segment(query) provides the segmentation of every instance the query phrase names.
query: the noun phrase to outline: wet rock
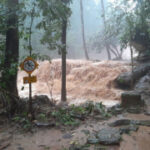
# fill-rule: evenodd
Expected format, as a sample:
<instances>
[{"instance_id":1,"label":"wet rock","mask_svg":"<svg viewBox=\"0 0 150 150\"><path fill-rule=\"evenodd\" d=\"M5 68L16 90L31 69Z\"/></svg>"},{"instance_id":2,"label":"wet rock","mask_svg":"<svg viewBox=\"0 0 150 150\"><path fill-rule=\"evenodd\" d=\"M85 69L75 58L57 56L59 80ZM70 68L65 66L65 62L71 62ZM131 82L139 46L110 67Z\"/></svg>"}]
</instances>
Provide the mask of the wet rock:
<instances>
[{"instance_id":1,"label":"wet rock","mask_svg":"<svg viewBox=\"0 0 150 150\"><path fill-rule=\"evenodd\" d=\"M148 91L145 95L144 91L142 94L142 99L143 99L145 104L144 106L144 110L148 116L149 114L150 116L150 93Z\"/></svg>"},{"instance_id":2,"label":"wet rock","mask_svg":"<svg viewBox=\"0 0 150 150\"><path fill-rule=\"evenodd\" d=\"M135 121L136 126L137 125L144 126L150 126L150 120L142 120L140 121Z\"/></svg>"},{"instance_id":3,"label":"wet rock","mask_svg":"<svg viewBox=\"0 0 150 150\"><path fill-rule=\"evenodd\" d=\"M127 108L127 112L135 114L140 114L143 110L143 108L139 106L140 107L135 107L137 106L133 107Z\"/></svg>"},{"instance_id":4,"label":"wet rock","mask_svg":"<svg viewBox=\"0 0 150 150\"><path fill-rule=\"evenodd\" d=\"M120 104L117 105L112 107L111 107L107 109L108 112L114 114L115 115L123 113L124 109L122 108Z\"/></svg>"},{"instance_id":5,"label":"wet rock","mask_svg":"<svg viewBox=\"0 0 150 150\"><path fill-rule=\"evenodd\" d=\"M121 127L120 130L120 134L125 134L123 133L127 134L131 132L131 131L135 131L135 132L140 128L138 126L134 125L129 125L131 126Z\"/></svg>"},{"instance_id":6,"label":"wet rock","mask_svg":"<svg viewBox=\"0 0 150 150\"><path fill-rule=\"evenodd\" d=\"M36 122L34 122L37 127L54 127L56 124L53 122L49 123L41 122L34 121Z\"/></svg>"},{"instance_id":7,"label":"wet rock","mask_svg":"<svg viewBox=\"0 0 150 150\"><path fill-rule=\"evenodd\" d=\"M68 134L64 134L63 137L65 139L71 139L73 137L72 134L66 133Z\"/></svg>"},{"instance_id":8,"label":"wet rock","mask_svg":"<svg viewBox=\"0 0 150 150\"><path fill-rule=\"evenodd\" d=\"M150 81L150 71L149 73L140 79L135 86L135 90L141 92L145 91L143 92L148 91L149 91Z\"/></svg>"},{"instance_id":9,"label":"wet rock","mask_svg":"<svg viewBox=\"0 0 150 150\"><path fill-rule=\"evenodd\" d=\"M95 144L99 143L99 140L94 136L96 135L90 135L87 140L87 143L91 144Z\"/></svg>"},{"instance_id":10,"label":"wet rock","mask_svg":"<svg viewBox=\"0 0 150 150\"><path fill-rule=\"evenodd\" d=\"M150 69L150 63L146 63L148 64L143 64L135 68L134 67L133 74L133 76L132 75L130 72L128 72L124 73L117 77L115 81L114 81L117 87L124 89L131 88L131 82L133 77L133 82L135 84L137 81L148 73Z\"/></svg>"},{"instance_id":11,"label":"wet rock","mask_svg":"<svg viewBox=\"0 0 150 150\"><path fill-rule=\"evenodd\" d=\"M116 86L122 89L126 89L131 88L131 84L132 78L130 77L132 77L131 73L127 72L125 73L124 73L118 76L114 82L115 82Z\"/></svg>"},{"instance_id":12,"label":"wet rock","mask_svg":"<svg viewBox=\"0 0 150 150\"><path fill-rule=\"evenodd\" d=\"M114 127L121 126L134 125L146 126L150 126L150 120L134 120L124 119L120 119L122 120L117 120L109 124L109 126Z\"/></svg>"},{"instance_id":13,"label":"wet rock","mask_svg":"<svg viewBox=\"0 0 150 150\"><path fill-rule=\"evenodd\" d=\"M121 126L130 125L131 124L131 120L127 119L119 119L121 120L117 120L111 123L109 123L109 126L114 127Z\"/></svg>"},{"instance_id":14,"label":"wet rock","mask_svg":"<svg viewBox=\"0 0 150 150\"><path fill-rule=\"evenodd\" d=\"M114 111L115 114L120 114L124 111L123 108L119 107L121 108L116 108Z\"/></svg>"},{"instance_id":15,"label":"wet rock","mask_svg":"<svg viewBox=\"0 0 150 150\"><path fill-rule=\"evenodd\" d=\"M143 104L144 104L142 99L141 98L141 94L138 94L140 93L133 91L128 92L122 93L121 98L122 102L121 100L121 105L126 108L138 106L143 106Z\"/></svg>"},{"instance_id":16,"label":"wet rock","mask_svg":"<svg viewBox=\"0 0 150 150\"><path fill-rule=\"evenodd\" d=\"M105 128L101 130L100 130L97 135L97 136L99 143L106 145L110 145L119 144L121 139L121 135L119 129L111 128Z\"/></svg>"}]
</instances>

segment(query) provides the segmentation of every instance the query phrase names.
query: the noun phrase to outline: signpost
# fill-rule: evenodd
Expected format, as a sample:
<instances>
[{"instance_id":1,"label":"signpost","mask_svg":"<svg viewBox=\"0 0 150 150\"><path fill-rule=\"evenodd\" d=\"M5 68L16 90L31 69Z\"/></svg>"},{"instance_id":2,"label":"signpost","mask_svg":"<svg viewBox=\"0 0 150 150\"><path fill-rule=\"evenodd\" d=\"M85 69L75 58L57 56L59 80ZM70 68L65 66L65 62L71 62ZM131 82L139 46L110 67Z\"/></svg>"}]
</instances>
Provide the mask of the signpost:
<instances>
[{"instance_id":1,"label":"signpost","mask_svg":"<svg viewBox=\"0 0 150 150\"><path fill-rule=\"evenodd\" d=\"M29 74L31 74L36 68L37 70L38 64L32 57L31 57L27 57L20 65L21 69L28 73Z\"/></svg>"},{"instance_id":2,"label":"signpost","mask_svg":"<svg viewBox=\"0 0 150 150\"><path fill-rule=\"evenodd\" d=\"M25 71L28 75L28 77L24 77L23 80L24 84L27 84L28 82L29 86L29 112L32 116L30 117L33 117L32 106L32 83L38 82L37 81L37 77L35 76L31 76L31 75L36 68L37 70L38 64L32 57L27 57L20 65L21 69Z\"/></svg>"},{"instance_id":3,"label":"signpost","mask_svg":"<svg viewBox=\"0 0 150 150\"><path fill-rule=\"evenodd\" d=\"M37 77L36 76L32 76L29 78L30 77L25 77L23 78L23 82L24 84L33 83L37 82Z\"/></svg>"}]
</instances>

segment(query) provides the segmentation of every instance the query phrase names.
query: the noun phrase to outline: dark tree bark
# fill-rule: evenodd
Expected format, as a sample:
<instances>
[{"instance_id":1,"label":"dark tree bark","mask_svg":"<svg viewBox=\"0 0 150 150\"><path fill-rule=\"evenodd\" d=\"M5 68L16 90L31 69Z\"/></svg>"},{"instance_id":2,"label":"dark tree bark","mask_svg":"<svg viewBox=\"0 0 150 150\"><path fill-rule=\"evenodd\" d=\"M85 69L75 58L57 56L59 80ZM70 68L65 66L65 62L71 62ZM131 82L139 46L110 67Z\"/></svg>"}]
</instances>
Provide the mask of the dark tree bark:
<instances>
[{"instance_id":1,"label":"dark tree bark","mask_svg":"<svg viewBox=\"0 0 150 150\"><path fill-rule=\"evenodd\" d=\"M106 34L106 25L105 12L104 2L105 1L101 0L101 7L103 12L102 17L103 15L104 28ZM107 42L106 41L105 39L105 45L108 57L108 60L111 60L111 55L109 47ZM106 40L106 37L105 38Z\"/></svg>"},{"instance_id":2,"label":"dark tree bark","mask_svg":"<svg viewBox=\"0 0 150 150\"><path fill-rule=\"evenodd\" d=\"M7 5L9 13L7 20L7 24L6 39L6 47L5 51L4 66L6 71L4 73L2 78L4 78L6 82L6 90L18 96L17 83L17 67L18 62L19 54L19 42L18 25L18 18L17 14L18 4L18 0L7 0ZM9 73L11 72L8 70L12 69L12 65L15 64L16 66L16 67L13 67L13 72Z\"/></svg>"},{"instance_id":3,"label":"dark tree bark","mask_svg":"<svg viewBox=\"0 0 150 150\"><path fill-rule=\"evenodd\" d=\"M11 117L17 111L18 107L18 105L16 97L18 98L17 81L18 62L19 54L19 42L18 23L18 18L17 14L18 8L18 0L7 0L6 3L6 7L8 10L6 17L6 38L4 56L4 68L3 70L1 79L0 79L3 84L2 87L5 92L8 93L6 98L5 101L9 102L7 108L9 109L6 109L9 117Z\"/></svg>"},{"instance_id":4,"label":"dark tree bark","mask_svg":"<svg viewBox=\"0 0 150 150\"><path fill-rule=\"evenodd\" d=\"M62 22L62 34L61 41L63 46L61 51L62 57L62 78L61 93L61 101L66 101L67 100L66 97L66 52L67 54L66 49L66 39L67 25L67 19L63 19Z\"/></svg>"},{"instance_id":5,"label":"dark tree bark","mask_svg":"<svg viewBox=\"0 0 150 150\"><path fill-rule=\"evenodd\" d=\"M85 36L84 23L84 18L83 9L83 5L82 0L80 0L80 6L81 18L81 22L82 34L83 46L85 54L86 59L89 60L88 52L87 49Z\"/></svg>"}]
</instances>

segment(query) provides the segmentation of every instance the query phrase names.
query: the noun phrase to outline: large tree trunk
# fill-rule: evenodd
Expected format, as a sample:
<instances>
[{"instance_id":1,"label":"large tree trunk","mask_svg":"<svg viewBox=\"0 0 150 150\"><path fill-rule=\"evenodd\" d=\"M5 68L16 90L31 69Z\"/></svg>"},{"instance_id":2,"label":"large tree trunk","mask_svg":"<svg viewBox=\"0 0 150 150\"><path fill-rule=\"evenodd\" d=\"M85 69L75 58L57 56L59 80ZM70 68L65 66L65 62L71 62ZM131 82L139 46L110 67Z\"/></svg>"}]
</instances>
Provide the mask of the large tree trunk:
<instances>
[{"instance_id":1,"label":"large tree trunk","mask_svg":"<svg viewBox=\"0 0 150 150\"><path fill-rule=\"evenodd\" d=\"M17 108L17 101L16 97L18 97L17 82L17 76L19 52L19 43L18 24L18 18L17 14L18 8L18 0L7 0L6 2L6 6L8 9L8 13L6 17L6 28L7 26L6 35L5 51L4 56L4 69L2 73L2 77L1 79L3 84L2 85L3 90L8 92L8 93L5 100L8 104L7 109L8 107L7 112L9 116L11 116L16 112Z\"/></svg>"},{"instance_id":2,"label":"large tree trunk","mask_svg":"<svg viewBox=\"0 0 150 150\"><path fill-rule=\"evenodd\" d=\"M17 69L19 54L19 43L18 26L18 16L15 14L17 14L18 4L18 0L7 0L7 4L9 12L9 15L7 19L7 24L6 39L6 43L5 56L4 61L5 73L3 75L3 79L5 80L6 84L5 83L6 90L18 96L17 85Z\"/></svg>"},{"instance_id":3,"label":"large tree trunk","mask_svg":"<svg viewBox=\"0 0 150 150\"><path fill-rule=\"evenodd\" d=\"M80 0L80 7L81 17L81 21L82 35L83 45L86 59L89 60L88 52L87 49L85 36L84 23L84 19L83 15L84 17L83 12L83 5L82 0Z\"/></svg>"},{"instance_id":4,"label":"large tree trunk","mask_svg":"<svg viewBox=\"0 0 150 150\"><path fill-rule=\"evenodd\" d=\"M106 25L105 12L104 2L105 1L101 0L101 7L103 12L102 17L103 15L103 20L105 33L106 35ZM106 40L106 36L105 38L105 45L108 57L108 60L111 60L111 55L110 50L108 44Z\"/></svg>"},{"instance_id":5,"label":"large tree trunk","mask_svg":"<svg viewBox=\"0 0 150 150\"><path fill-rule=\"evenodd\" d=\"M66 101L66 39L67 25L67 19L63 19L62 24L62 36L61 41L63 46L62 49L61 53L62 55L62 79L61 94L61 101Z\"/></svg>"}]
</instances>

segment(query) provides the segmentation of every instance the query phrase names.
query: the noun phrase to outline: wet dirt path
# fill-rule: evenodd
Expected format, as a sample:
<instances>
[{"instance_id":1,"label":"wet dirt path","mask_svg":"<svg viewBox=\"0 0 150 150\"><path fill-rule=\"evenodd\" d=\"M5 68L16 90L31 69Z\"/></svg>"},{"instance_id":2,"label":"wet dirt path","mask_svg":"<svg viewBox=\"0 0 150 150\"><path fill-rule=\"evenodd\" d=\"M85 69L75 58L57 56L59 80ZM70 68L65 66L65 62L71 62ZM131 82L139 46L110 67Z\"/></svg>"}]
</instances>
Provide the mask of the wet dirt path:
<instances>
[{"instance_id":1,"label":"wet dirt path","mask_svg":"<svg viewBox=\"0 0 150 150\"><path fill-rule=\"evenodd\" d=\"M76 129L72 130L65 128L59 128L43 129L41 128L37 129L35 133L29 133L11 132L12 128L8 125L6 129L6 127L1 128L0 133L0 139L5 136L11 135L11 137L6 141L10 143L10 145L6 148L3 150L63 150L68 149L68 148L72 143L79 144L85 144L88 136L85 132L86 131L92 132L96 132L103 128L103 127L107 127L107 123L111 122L117 119L121 119L126 118L136 120L149 120L150 118L150 117L143 114L134 115L130 114L123 114L116 117L114 117L107 121L89 120L86 121ZM122 141L119 146L111 146L106 148L106 150L149 150L150 148L150 127L146 127L140 126L138 132L131 132L130 136L124 133ZM90 150L96 150L95 146L91 146Z\"/></svg>"}]
</instances>

